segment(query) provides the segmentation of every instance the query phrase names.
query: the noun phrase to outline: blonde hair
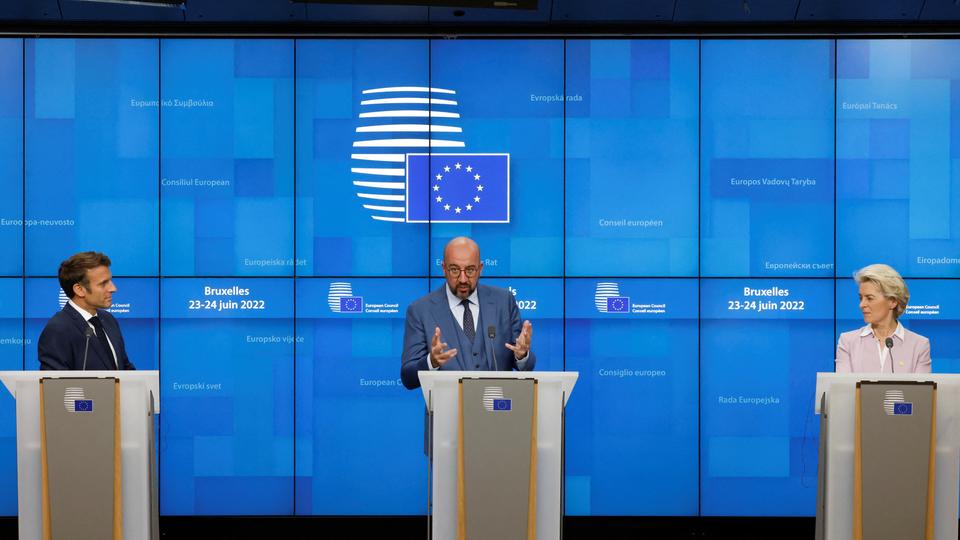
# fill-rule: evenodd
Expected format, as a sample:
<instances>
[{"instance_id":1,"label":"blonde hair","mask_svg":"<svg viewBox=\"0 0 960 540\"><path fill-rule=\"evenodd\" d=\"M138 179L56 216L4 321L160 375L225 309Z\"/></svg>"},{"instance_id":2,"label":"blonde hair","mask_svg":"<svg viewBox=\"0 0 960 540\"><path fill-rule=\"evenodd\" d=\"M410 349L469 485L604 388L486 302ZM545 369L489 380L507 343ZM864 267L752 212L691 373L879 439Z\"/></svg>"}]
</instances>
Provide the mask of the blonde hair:
<instances>
[{"instance_id":1,"label":"blonde hair","mask_svg":"<svg viewBox=\"0 0 960 540\"><path fill-rule=\"evenodd\" d=\"M878 287L885 298L894 300L898 303L893 313L895 319L903 314L909 302L910 295L907 285L899 273L891 267L885 264L873 264L858 270L853 277L858 284L865 282L872 282Z\"/></svg>"}]
</instances>

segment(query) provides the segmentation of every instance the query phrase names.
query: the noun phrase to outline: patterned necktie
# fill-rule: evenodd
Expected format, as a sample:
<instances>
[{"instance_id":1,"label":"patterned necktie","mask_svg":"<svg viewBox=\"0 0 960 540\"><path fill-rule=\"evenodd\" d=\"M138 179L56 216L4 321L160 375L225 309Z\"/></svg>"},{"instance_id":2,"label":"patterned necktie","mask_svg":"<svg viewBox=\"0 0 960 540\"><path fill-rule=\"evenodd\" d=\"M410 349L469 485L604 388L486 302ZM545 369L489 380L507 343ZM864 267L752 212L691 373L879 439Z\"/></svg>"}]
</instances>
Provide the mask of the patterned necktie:
<instances>
[{"instance_id":1,"label":"patterned necktie","mask_svg":"<svg viewBox=\"0 0 960 540\"><path fill-rule=\"evenodd\" d=\"M97 337L103 349L109 358L113 359L114 367L117 367L116 359L114 357L102 324L98 316L94 316L89 319L90 324L92 324L96 332Z\"/></svg>"},{"instance_id":2,"label":"patterned necktie","mask_svg":"<svg viewBox=\"0 0 960 540\"><path fill-rule=\"evenodd\" d=\"M463 331L471 342L471 344L474 340L476 333L475 325L472 312L470 308L470 299L462 299L461 304L464 308L464 312L462 321L463 325Z\"/></svg>"}]
</instances>

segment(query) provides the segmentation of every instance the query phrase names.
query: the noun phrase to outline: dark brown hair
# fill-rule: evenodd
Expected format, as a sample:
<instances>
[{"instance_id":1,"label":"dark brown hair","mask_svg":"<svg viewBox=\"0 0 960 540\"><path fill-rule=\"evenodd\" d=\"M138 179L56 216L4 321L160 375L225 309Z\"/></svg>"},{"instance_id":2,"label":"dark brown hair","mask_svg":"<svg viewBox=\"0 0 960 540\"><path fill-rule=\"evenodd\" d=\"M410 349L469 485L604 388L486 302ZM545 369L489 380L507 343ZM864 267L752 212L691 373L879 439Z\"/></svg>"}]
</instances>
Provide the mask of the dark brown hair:
<instances>
[{"instance_id":1,"label":"dark brown hair","mask_svg":"<svg viewBox=\"0 0 960 540\"><path fill-rule=\"evenodd\" d=\"M61 263L58 273L58 277L60 285L67 297L72 299L75 295L72 287L79 282L84 288L89 289L89 283L86 275L87 271L102 266L110 267L111 263L110 258L101 252L88 251L75 254Z\"/></svg>"}]
</instances>

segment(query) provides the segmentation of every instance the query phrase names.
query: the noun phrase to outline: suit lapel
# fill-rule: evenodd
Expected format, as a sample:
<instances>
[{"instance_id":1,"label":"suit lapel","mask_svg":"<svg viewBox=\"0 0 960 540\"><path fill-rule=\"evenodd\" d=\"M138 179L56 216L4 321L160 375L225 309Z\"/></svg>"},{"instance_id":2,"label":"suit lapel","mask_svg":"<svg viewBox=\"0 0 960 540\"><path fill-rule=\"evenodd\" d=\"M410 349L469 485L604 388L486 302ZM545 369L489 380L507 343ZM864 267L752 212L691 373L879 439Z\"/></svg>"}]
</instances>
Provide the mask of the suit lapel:
<instances>
[{"instance_id":1,"label":"suit lapel","mask_svg":"<svg viewBox=\"0 0 960 540\"><path fill-rule=\"evenodd\" d=\"M447 298L444 284L435 293L433 298L432 313L434 318L441 330L441 341L447 343L449 347L458 349L457 355L453 358L457 365L457 369L461 370L465 369L462 359L464 354L468 354L469 351L460 350L458 335L458 327L453 317ZM433 329L425 329L428 333L428 344L432 343L433 335Z\"/></svg>"}]
</instances>

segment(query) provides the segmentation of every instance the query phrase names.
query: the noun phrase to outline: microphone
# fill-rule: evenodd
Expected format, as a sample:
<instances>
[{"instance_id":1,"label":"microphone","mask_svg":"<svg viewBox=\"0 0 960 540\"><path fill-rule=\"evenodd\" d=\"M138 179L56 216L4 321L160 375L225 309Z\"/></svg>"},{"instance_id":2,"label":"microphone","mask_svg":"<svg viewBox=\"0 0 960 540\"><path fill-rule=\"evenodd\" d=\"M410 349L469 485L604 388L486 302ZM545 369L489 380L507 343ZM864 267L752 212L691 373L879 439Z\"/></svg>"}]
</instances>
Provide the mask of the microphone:
<instances>
[{"instance_id":1,"label":"microphone","mask_svg":"<svg viewBox=\"0 0 960 540\"><path fill-rule=\"evenodd\" d=\"M491 325L487 327L487 335L490 341L490 352L493 360L494 370L499 372L499 368L496 356L496 350L494 350L494 345L492 341L496 336L496 326Z\"/></svg>"},{"instance_id":2,"label":"microphone","mask_svg":"<svg viewBox=\"0 0 960 540\"><path fill-rule=\"evenodd\" d=\"M892 353L892 349L894 345L894 340L890 337L886 337L885 344L889 352L890 363L891 369L891 373L895 373L894 366L894 361Z\"/></svg>"},{"instance_id":3,"label":"microphone","mask_svg":"<svg viewBox=\"0 0 960 540\"><path fill-rule=\"evenodd\" d=\"M88 326L85 332L85 345L82 370L85 371L87 359L88 350L90 338L94 335L94 329Z\"/></svg>"}]
</instances>

